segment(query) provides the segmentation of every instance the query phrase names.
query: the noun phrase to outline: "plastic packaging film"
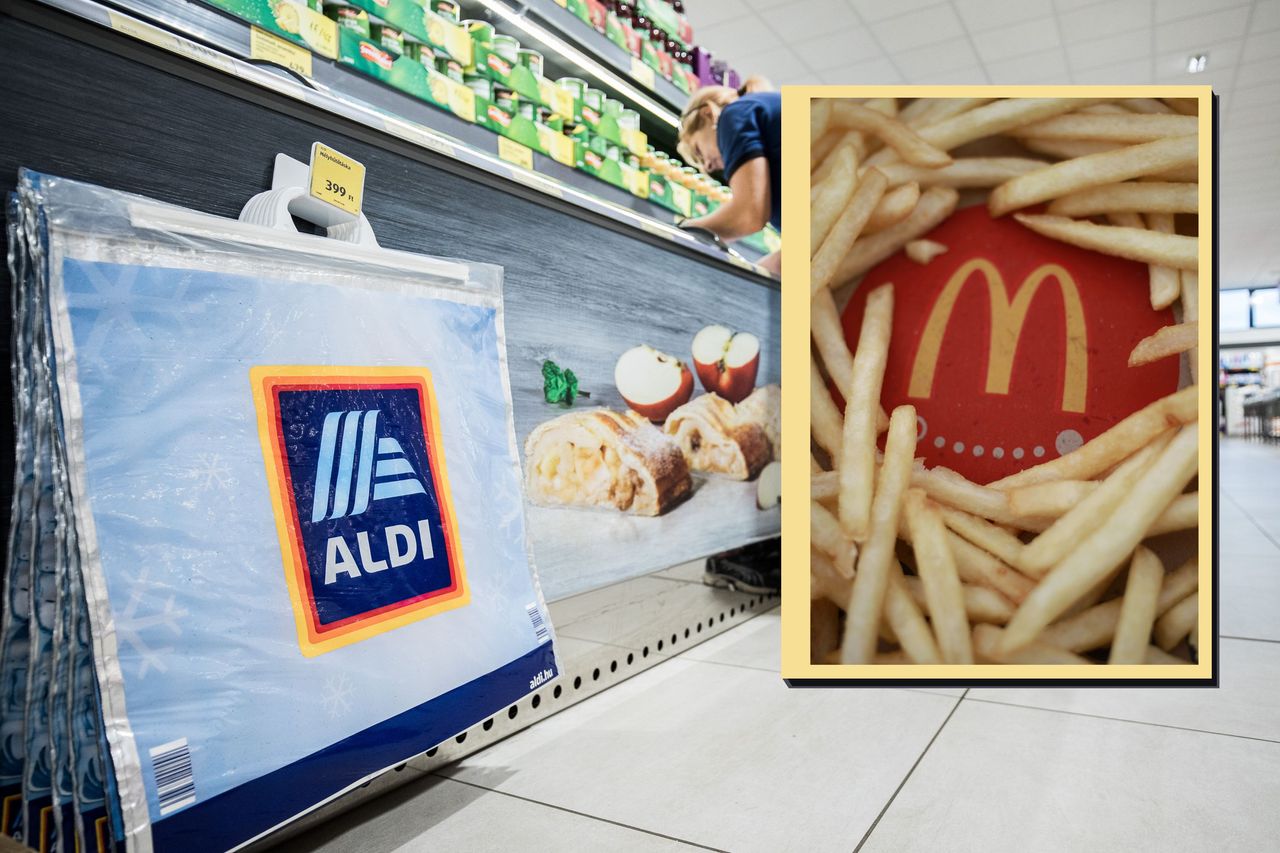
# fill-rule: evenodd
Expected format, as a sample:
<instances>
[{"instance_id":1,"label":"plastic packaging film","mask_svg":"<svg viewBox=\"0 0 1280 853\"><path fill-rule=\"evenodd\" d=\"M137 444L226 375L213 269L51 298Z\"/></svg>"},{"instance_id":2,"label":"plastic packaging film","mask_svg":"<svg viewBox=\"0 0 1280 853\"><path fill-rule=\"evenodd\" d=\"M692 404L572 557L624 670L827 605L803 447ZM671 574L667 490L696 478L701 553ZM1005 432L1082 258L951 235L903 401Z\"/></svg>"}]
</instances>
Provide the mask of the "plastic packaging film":
<instances>
[{"instance_id":1,"label":"plastic packaging film","mask_svg":"<svg viewBox=\"0 0 1280 853\"><path fill-rule=\"evenodd\" d=\"M519 458L507 371L500 269L265 229L26 170L9 205L9 264L15 287L13 367L17 454L1 642L0 771L6 830L52 849L234 849L425 750L517 700L558 673L552 634L527 543Z\"/></svg>"}]
</instances>

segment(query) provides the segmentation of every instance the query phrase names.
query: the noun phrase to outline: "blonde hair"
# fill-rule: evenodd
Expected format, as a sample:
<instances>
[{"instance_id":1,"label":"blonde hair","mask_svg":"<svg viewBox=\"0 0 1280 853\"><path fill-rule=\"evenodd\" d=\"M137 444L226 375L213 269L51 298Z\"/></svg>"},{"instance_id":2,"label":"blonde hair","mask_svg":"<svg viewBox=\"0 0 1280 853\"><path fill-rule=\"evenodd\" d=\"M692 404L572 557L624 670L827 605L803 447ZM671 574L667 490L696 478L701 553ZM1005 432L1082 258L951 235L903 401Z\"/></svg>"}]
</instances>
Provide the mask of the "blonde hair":
<instances>
[{"instance_id":1,"label":"blonde hair","mask_svg":"<svg viewBox=\"0 0 1280 853\"><path fill-rule=\"evenodd\" d=\"M685 162L703 172L708 172L689 143L690 138L710 124L714 125L722 109L744 94L761 91L770 91L772 87L766 78L759 76L749 77L737 90L727 86L705 86L698 89L692 94L682 113L678 135L677 151Z\"/></svg>"}]
</instances>

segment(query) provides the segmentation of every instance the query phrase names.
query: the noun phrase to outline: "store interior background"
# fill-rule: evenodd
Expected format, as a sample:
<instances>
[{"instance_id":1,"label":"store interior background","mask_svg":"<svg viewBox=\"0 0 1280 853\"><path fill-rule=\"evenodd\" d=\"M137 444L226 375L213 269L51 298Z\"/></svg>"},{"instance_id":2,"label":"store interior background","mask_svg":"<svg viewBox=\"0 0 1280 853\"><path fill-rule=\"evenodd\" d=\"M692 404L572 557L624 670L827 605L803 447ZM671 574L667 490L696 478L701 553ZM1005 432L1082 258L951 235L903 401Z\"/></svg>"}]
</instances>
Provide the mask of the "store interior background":
<instances>
[{"instance_id":1,"label":"store interior background","mask_svg":"<svg viewBox=\"0 0 1280 853\"><path fill-rule=\"evenodd\" d=\"M376 827L385 850L412 848L392 838L458 839L479 821L508 812L580 845L593 838L621 849L826 850L1274 850L1280 819L1267 804L1280 796L1280 531L1274 510L1280 479L1280 448L1228 438L1222 444L1220 496L1222 684L1217 690L969 690L790 692L777 681L779 623L776 609L699 646L583 705L303 837L305 847L337 851ZM1280 176L1274 167L1280 128L1280 6L1276 0L1030 0L1021 3L914 0L690 0L686 7L699 42L743 71L785 84L1208 84L1219 94L1220 402L1232 387L1249 396L1280 387ZM1203 72L1188 73L1190 57L1208 55ZM661 574L696 579L697 565Z\"/></svg>"},{"instance_id":2,"label":"store interior background","mask_svg":"<svg viewBox=\"0 0 1280 853\"><path fill-rule=\"evenodd\" d=\"M700 559L637 577L596 578L595 588L552 602L551 611L568 674L556 688L470 729L264 844L295 850L1008 850L1274 850L1280 829L1280 560L1280 447L1229 438L1222 443L1220 521L1222 686L1216 690L885 689L824 691L787 689L779 677L777 599L704 587ZM1280 388L1280 172L1275 168L1280 117L1280 0L1027 0L1013 4L996 0L690 0L684 5L698 42L745 74L762 74L776 84L1210 84L1219 95L1221 401L1239 401ZM1188 60L1206 54L1204 71L1188 73Z\"/></svg>"}]
</instances>

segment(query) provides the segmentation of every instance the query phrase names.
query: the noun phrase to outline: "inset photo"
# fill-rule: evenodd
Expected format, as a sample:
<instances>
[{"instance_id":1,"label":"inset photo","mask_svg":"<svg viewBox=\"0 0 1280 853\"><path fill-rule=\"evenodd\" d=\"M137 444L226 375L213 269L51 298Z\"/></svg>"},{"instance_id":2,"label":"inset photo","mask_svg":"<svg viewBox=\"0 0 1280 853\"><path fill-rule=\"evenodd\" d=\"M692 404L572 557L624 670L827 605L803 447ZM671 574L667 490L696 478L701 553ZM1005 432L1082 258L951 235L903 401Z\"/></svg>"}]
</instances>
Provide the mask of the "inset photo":
<instances>
[{"instance_id":1,"label":"inset photo","mask_svg":"<svg viewBox=\"0 0 1280 853\"><path fill-rule=\"evenodd\" d=\"M795 461L808 419L809 474L793 464L784 475L784 676L790 679L1060 680L1215 680L1213 576L1213 97L1209 87L1051 88L796 87L784 91L784 205L791 224L784 280L784 368L794 389L808 371L808 414L798 400L784 414Z\"/></svg>"}]
</instances>

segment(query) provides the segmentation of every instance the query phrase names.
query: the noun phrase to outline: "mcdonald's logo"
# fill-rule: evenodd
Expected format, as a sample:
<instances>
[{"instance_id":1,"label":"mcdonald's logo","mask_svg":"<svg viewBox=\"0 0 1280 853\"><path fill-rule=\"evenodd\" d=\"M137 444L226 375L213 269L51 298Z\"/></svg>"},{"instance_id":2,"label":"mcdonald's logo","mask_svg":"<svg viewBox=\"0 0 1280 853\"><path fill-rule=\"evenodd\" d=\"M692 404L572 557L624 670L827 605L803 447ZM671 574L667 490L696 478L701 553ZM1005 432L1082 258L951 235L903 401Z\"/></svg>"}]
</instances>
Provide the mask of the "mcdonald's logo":
<instances>
[{"instance_id":1,"label":"mcdonald's logo","mask_svg":"<svg viewBox=\"0 0 1280 853\"><path fill-rule=\"evenodd\" d=\"M980 276L985 280L991 317L985 391L990 394L1008 395L1017 350L1031 305L1042 284L1051 278L1058 284L1064 310L1066 339L1066 368L1062 386L1061 407L1063 412L1084 413L1086 405L1088 382L1088 340L1083 306L1077 286L1070 273L1060 265L1051 263L1040 266L1027 277L1012 300L1002 276L994 264L985 258L973 258L956 269L939 294L930 311L911 370L907 396L922 399L931 398L938 358L955 304L966 285Z\"/></svg>"}]
</instances>

